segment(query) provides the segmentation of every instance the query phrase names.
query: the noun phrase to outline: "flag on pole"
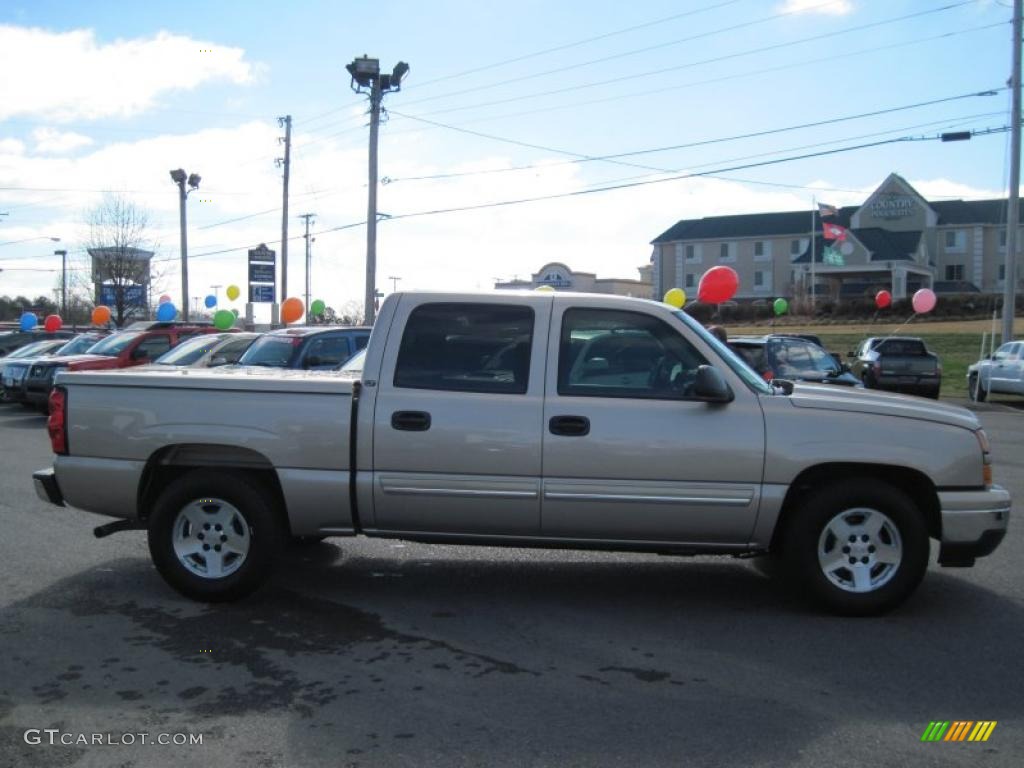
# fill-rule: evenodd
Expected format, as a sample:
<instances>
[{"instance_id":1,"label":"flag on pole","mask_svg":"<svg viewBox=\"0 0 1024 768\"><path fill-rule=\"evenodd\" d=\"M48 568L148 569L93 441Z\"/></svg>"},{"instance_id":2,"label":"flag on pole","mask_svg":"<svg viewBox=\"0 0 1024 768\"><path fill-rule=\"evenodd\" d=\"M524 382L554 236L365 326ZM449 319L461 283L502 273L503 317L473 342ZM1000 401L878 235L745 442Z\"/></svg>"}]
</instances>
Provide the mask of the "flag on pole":
<instances>
[{"instance_id":1,"label":"flag on pole","mask_svg":"<svg viewBox=\"0 0 1024 768\"><path fill-rule=\"evenodd\" d=\"M845 266L845 260L840 251L830 245L825 247L823 254L823 264L831 266Z\"/></svg>"},{"instance_id":2,"label":"flag on pole","mask_svg":"<svg viewBox=\"0 0 1024 768\"><path fill-rule=\"evenodd\" d=\"M829 216L838 216L838 210L834 206L827 204L819 202L817 204L819 211L820 216L824 217Z\"/></svg>"},{"instance_id":3,"label":"flag on pole","mask_svg":"<svg viewBox=\"0 0 1024 768\"><path fill-rule=\"evenodd\" d=\"M831 223L823 222L822 229L824 239L830 240L845 241L849 230L839 225Z\"/></svg>"}]
</instances>

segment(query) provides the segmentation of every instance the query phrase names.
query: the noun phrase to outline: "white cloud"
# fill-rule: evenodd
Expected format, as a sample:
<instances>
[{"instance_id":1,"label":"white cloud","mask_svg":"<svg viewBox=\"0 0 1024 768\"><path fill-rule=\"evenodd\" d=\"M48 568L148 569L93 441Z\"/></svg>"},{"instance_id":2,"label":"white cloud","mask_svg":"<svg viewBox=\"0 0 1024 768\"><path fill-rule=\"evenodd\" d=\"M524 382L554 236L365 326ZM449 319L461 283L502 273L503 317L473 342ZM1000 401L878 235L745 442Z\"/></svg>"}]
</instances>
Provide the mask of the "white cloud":
<instances>
[{"instance_id":1,"label":"white cloud","mask_svg":"<svg viewBox=\"0 0 1024 768\"><path fill-rule=\"evenodd\" d=\"M163 32L151 37L116 41L106 44L98 42L93 31L85 29L62 32L0 24L0 69L9 75L0 80L0 121L19 115L42 116L55 122L137 114L151 106L157 96L170 91L194 89L203 83L220 80L244 85L254 79L254 65L244 60L245 52L241 48L219 47L212 43Z\"/></svg>"},{"instance_id":2,"label":"white cloud","mask_svg":"<svg viewBox=\"0 0 1024 768\"><path fill-rule=\"evenodd\" d=\"M842 16L852 13L854 9L853 3L849 0L787 0L777 9L779 13L808 14L816 14Z\"/></svg>"},{"instance_id":3,"label":"white cloud","mask_svg":"<svg viewBox=\"0 0 1024 768\"><path fill-rule=\"evenodd\" d=\"M34 152L44 154L64 154L79 148L91 145L94 141L89 137L73 132L63 132L57 129L49 127L41 127L33 131L32 137L36 143Z\"/></svg>"},{"instance_id":4,"label":"white cloud","mask_svg":"<svg viewBox=\"0 0 1024 768\"><path fill-rule=\"evenodd\" d=\"M4 139L0 139L0 156L11 155L23 155L25 147L24 143L16 139L8 138Z\"/></svg>"}]
</instances>

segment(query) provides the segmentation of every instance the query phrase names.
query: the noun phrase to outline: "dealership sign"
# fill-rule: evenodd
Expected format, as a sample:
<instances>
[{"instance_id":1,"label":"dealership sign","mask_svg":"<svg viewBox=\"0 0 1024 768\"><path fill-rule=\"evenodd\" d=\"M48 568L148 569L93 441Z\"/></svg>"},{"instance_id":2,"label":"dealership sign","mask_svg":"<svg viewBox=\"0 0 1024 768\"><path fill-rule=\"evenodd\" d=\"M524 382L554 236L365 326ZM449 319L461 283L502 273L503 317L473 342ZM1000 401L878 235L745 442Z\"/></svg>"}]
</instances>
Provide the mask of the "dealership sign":
<instances>
[{"instance_id":1,"label":"dealership sign","mask_svg":"<svg viewBox=\"0 0 1024 768\"><path fill-rule=\"evenodd\" d=\"M257 248L248 250L249 302L254 303L274 303L276 296L276 253L264 244L260 244Z\"/></svg>"}]
</instances>

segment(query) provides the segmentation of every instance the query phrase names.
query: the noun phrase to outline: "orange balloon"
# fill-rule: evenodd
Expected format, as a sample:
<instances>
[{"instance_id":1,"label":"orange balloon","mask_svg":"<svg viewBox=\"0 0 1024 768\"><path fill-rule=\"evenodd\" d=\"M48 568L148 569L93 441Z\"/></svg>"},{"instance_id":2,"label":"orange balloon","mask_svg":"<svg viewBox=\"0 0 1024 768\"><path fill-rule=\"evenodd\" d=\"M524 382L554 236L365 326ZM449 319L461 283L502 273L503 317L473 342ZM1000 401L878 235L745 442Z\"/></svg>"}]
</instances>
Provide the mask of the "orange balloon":
<instances>
[{"instance_id":1,"label":"orange balloon","mask_svg":"<svg viewBox=\"0 0 1024 768\"><path fill-rule=\"evenodd\" d=\"M91 318L94 325L104 325L110 321L111 315L110 309L107 306L101 305L94 308Z\"/></svg>"},{"instance_id":2,"label":"orange balloon","mask_svg":"<svg viewBox=\"0 0 1024 768\"><path fill-rule=\"evenodd\" d=\"M304 314L304 305L302 301L294 296L285 300L281 307L281 321L286 324L296 322Z\"/></svg>"}]
</instances>

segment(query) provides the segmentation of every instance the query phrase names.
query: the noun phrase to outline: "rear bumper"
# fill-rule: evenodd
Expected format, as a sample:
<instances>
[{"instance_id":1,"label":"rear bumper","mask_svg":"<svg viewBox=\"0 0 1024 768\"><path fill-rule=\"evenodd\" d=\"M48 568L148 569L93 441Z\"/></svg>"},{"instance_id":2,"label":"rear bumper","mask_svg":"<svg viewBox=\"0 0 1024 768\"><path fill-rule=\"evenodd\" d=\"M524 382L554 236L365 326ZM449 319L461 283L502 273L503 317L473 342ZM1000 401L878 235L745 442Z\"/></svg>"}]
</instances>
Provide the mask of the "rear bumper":
<instances>
[{"instance_id":1,"label":"rear bumper","mask_svg":"<svg viewBox=\"0 0 1024 768\"><path fill-rule=\"evenodd\" d=\"M938 493L941 511L942 533L939 562L943 566L972 566L976 558L990 555L1003 539L1007 530L1011 508L1011 498L1006 490L997 485L988 489L976 491L947 491Z\"/></svg>"},{"instance_id":2,"label":"rear bumper","mask_svg":"<svg viewBox=\"0 0 1024 768\"><path fill-rule=\"evenodd\" d=\"M54 470L51 468L33 472L33 478L34 484L37 495L41 500L60 506L65 506L64 499L57 482Z\"/></svg>"}]
</instances>

